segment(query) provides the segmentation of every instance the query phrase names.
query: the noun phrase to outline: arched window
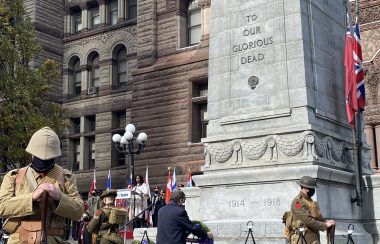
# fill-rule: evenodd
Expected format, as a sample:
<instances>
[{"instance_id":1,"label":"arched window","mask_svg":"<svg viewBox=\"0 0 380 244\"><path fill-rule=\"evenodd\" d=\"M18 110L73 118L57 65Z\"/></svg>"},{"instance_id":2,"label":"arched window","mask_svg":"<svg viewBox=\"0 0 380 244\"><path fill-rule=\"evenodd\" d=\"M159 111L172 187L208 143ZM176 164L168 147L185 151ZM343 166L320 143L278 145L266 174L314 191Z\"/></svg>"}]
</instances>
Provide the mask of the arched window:
<instances>
[{"instance_id":1,"label":"arched window","mask_svg":"<svg viewBox=\"0 0 380 244\"><path fill-rule=\"evenodd\" d=\"M88 90L88 94L93 94L98 92L99 90L100 69L99 66L99 57L98 53L93 53L89 56L89 60L88 65L89 65Z\"/></svg>"},{"instance_id":2,"label":"arched window","mask_svg":"<svg viewBox=\"0 0 380 244\"><path fill-rule=\"evenodd\" d=\"M119 45L114 49L113 56L113 79L112 83L114 88L118 89L127 86L128 77L127 68L127 51L125 46L123 45Z\"/></svg>"},{"instance_id":3,"label":"arched window","mask_svg":"<svg viewBox=\"0 0 380 244\"><path fill-rule=\"evenodd\" d=\"M187 45L189 46L194 45L199 43L201 38L201 10L199 5L198 0L191 0L188 5L187 12Z\"/></svg>"},{"instance_id":4,"label":"arched window","mask_svg":"<svg viewBox=\"0 0 380 244\"><path fill-rule=\"evenodd\" d=\"M69 63L69 73L68 90L68 94L71 96L76 97L80 96L81 92L81 84L82 76L81 78L80 59L77 57L72 57Z\"/></svg>"}]
</instances>

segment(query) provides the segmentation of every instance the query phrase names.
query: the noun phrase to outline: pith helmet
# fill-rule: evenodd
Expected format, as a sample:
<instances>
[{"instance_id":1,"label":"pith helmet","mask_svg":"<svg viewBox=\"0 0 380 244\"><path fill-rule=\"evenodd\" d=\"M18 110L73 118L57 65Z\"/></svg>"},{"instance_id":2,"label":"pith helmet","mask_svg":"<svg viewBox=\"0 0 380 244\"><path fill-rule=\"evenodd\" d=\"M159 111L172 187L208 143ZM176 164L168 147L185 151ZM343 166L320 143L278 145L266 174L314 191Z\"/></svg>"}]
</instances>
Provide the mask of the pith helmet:
<instances>
[{"instance_id":1,"label":"pith helmet","mask_svg":"<svg viewBox=\"0 0 380 244\"><path fill-rule=\"evenodd\" d=\"M298 182L297 180L297 184L303 187L308 188L317 188L318 186L315 179L309 176L303 176Z\"/></svg>"},{"instance_id":2,"label":"pith helmet","mask_svg":"<svg viewBox=\"0 0 380 244\"><path fill-rule=\"evenodd\" d=\"M109 190L105 190L100 197L102 199L106 197L112 196L115 197L117 196L117 190L111 189Z\"/></svg>"},{"instance_id":3,"label":"pith helmet","mask_svg":"<svg viewBox=\"0 0 380 244\"><path fill-rule=\"evenodd\" d=\"M27 152L38 158L42 160L47 160L56 158L60 156L61 156L61 152L60 141L57 135L52 129L48 127L44 127L33 134L26 149L26 153Z\"/></svg>"}]
</instances>

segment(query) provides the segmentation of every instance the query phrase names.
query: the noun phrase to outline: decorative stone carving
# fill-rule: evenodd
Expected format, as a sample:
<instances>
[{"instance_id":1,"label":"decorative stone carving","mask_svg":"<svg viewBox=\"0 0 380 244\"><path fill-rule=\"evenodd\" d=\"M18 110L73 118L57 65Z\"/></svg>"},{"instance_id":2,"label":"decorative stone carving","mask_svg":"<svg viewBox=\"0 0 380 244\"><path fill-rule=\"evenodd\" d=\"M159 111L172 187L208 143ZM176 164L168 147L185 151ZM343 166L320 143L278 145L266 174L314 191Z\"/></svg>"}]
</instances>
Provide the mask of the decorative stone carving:
<instances>
[{"instance_id":1,"label":"decorative stone carving","mask_svg":"<svg viewBox=\"0 0 380 244\"><path fill-rule=\"evenodd\" d=\"M202 9L206 8L210 8L211 6L211 0L199 0L199 7L203 8Z\"/></svg>"},{"instance_id":2,"label":"decorative stone carving","mask_svg":"<svg viewBox=\"0 0 380 244\"><path fill-rule=\"evenodd\" d=\"M246 156L251 160L257 160L261 158L265 153L267 149L268 145L268 139L264 140L262 140L255 143L252 143L242 142L242 147L244 151Z\"/></svg>"},{"instance_id":3,"label":"decorative stone carving","mask_svg":"<svg viewBox=\"0 0 380 244\"><path fill-rule=\"evenodd\" d=\"M316 134L316 139L315 148L318 155L323 158L327 159L330 163L335 164L336 162L340 162L344 164L348 165L349 163L346 156L347 147L345 142L339 141L341 142L336 142L333 138L329 136L324 136L323 138L319 138Z\"/></svg>"},{"instance_id":4,"label":"decorative stone carving","mask_svg":"<svg viewBox=\"0 0 380 244\"><path fill-rule=\"evenodd\" d=\"M256 76L251 76L250 78L249 76L248 83L249 86L253 91L259 83L259 78Z\"/></svg>"},{"instance_id":5,"label":"decorative stone carving","mask_svg":"<svg viewBox=\"0 0 380 244\"><path fill-rule=\"evenodd\" d=\"M238 139L229 142L209 143L205 143L205 149L206 167L215 166L229 162L233 165L244 164L264 164L268 162L286 162L317 161L334 165L340 164L343 167L352 167L352 162L351 151L347 150L348 146L347 142L343 141L324 135L318 135L314 132L310 131L305 131L299 134L283 135L272 135L260 138ZM362 156L364 166L369 167L370 154L366 151ZM367 150L365 147L363 150Z\"/></svg>"},{"instance_id":6,"label":"decorative stone carving","mask_svg":"<svg viewBox=\"0 0 380 244\"><path fill-rule=\"evenodd\" d=\"M372 65L367 68L367 71L365 77L366 93L369 94L365 97L367 97L367 105L371 105L378 104L379 81L380 77L380 69L377 65Z\"/></svg>"},{"instance_id":7,"label":"decorative stone carving","mask_svg":"<svg viewBox=\"0 0 380 244\"><path fill-rule=\"evenodd\" d=\"M278 147L281 152L287 156L294 156L300 153L303 148L305 140L305 136L301 134L302 135L294 136L293 136L289 138L278 137L276 141L277 141Z\"/></svg>"}]
</instances>

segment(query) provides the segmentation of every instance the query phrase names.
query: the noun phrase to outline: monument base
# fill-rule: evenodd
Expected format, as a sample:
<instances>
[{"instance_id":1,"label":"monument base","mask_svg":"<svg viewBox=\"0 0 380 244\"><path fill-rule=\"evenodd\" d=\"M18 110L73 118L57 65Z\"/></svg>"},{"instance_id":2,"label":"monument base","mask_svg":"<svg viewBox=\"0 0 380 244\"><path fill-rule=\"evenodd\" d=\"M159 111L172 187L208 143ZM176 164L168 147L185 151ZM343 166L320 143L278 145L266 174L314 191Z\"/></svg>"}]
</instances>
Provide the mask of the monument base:
<instances>
[{"instance_id":1,"label":"monument base","mask_svg":"<svg viewBox=\"0 0 380 244\"><path fill-rule=\"evenodd\" d=\"M371 234L366 231L363 226L361 207L351 201L355 196L354 178L353 173L325 167L318 165L299 165L295 166L285 166L273 168L241 168L213 171L205 171L203 175L193 176L193 179L198 187L188 188L182 188L187 197L186 206L190 219L203 221L211 228L215 235L217 243L244 243L248 234L247 221L253 221L253 233L256 243L286 243L283 234L284 226L281 221L284 212L290 210L290 206L293 199L299 192L300 188L295 182L303 176L308 175L316 179L319 186L313 199L318 201L324 219L334 219L337 223L335 240L344 240L343 234L346 234L348 225L353 224L355 228L353 238L356 244L360 243L364 244L373 243ZM321 233L321 243L326 243L326 233Z\"/></svg>"}]
</instances>

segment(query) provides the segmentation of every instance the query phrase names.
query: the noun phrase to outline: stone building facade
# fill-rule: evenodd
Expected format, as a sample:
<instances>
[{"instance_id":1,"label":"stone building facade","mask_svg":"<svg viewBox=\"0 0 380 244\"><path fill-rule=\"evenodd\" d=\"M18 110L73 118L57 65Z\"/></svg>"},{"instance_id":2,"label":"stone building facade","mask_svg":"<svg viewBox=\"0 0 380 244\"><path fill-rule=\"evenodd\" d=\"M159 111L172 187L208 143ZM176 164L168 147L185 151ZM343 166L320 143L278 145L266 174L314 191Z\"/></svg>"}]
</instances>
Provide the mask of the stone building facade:
<instances>
[{"instance_id":1,"label":"stone building facade","mask_svg":"<svg viewBox=\"0 0 380 244\"><path fill-rule=\"evenodd\" d=\"M186 171L200 172L200 166L204 163L203 147L200 139L205 135L207 120L208 29L208 9L211 1L194 0L190 1L180 0L100 0L96 1L80 0L65 1L63 8L66 15L62 16L63 38L61 100L70 117L70 125L63 140L63 152L62 163L77 174L79 191L85 192L89 189L95 168L98 189L105 189L108 169L111 169L112 187L117 188L127 187L127 162L125 155L118 153L111 139L113 134L122 133L127 123L133 123L137 129L136 133L144 131L148 136L144 152L135 157L135 175L140 174L145 176L145 169L148 164L150 184L165 187L169 167L176 168L177 183L185 183Z\"/></svg>"},{"instance_id":2,"label":"stone building facade","mask_svg":"<svg viewBox=\"0 0 380 244\"><path fill-rule=\"evenodd\" d=\"M380 0L373 0L367 1L361 0L359 3L359 20L361 31L363 58L366 75L365 79L366 93L365 124L365 131L368 143L371 147L371 165L375 172L379 172L380 146L380 103L379 96L380 92L379 88L380 70L380 26L379 22L380 16Z\"/></svg>"}]
</instances>

